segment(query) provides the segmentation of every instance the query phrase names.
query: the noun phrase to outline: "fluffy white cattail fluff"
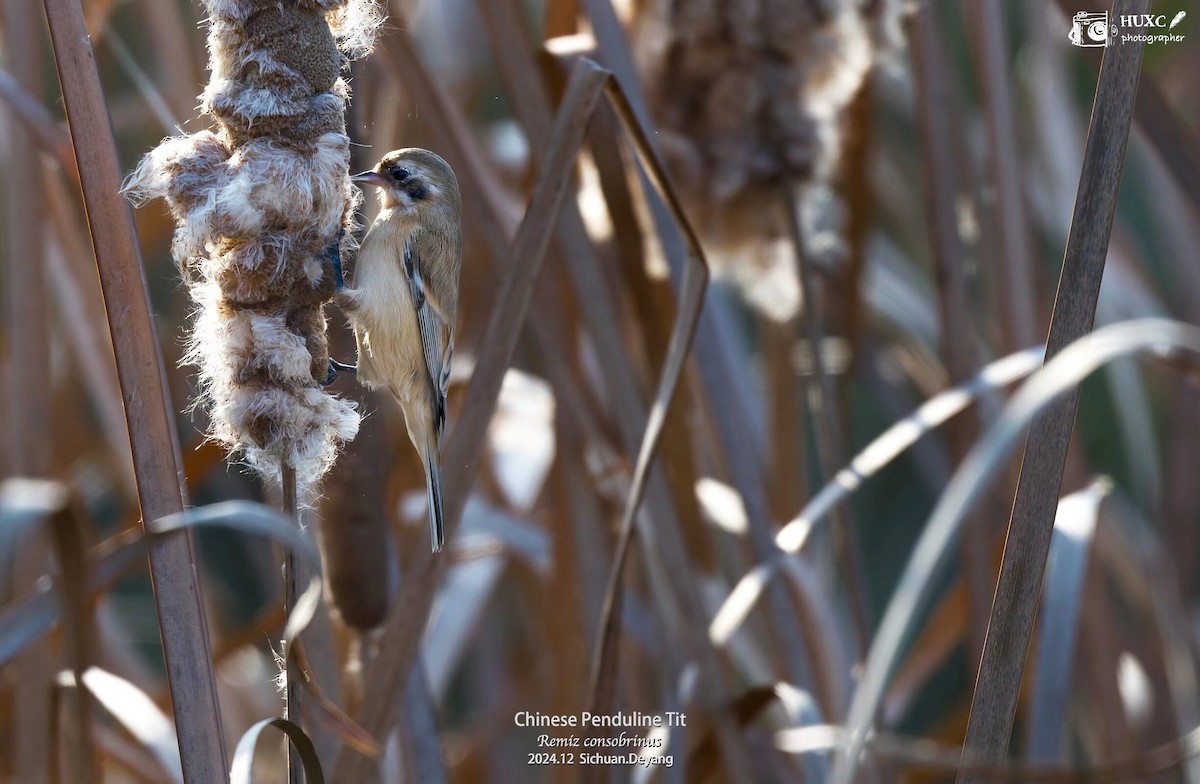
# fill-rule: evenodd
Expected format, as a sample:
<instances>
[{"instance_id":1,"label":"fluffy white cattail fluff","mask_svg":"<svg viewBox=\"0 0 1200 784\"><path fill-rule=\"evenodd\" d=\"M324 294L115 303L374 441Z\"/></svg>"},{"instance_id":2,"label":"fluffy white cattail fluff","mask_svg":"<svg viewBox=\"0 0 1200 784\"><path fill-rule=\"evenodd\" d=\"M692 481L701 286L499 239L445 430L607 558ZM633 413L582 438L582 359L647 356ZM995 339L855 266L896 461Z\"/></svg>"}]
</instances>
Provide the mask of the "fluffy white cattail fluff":
<instances>
[{"instance_id":1,"label":"fluffy white cattail fluff","mask_svg":"<svg viewBox=\"0 0 1200 784\"><path fill-rule=\"evenodd\" d=\"M350 245L358 193L348 179L349 143L343 118L348 89L340 74L347 56L367 52L381 18L374 0L207 0L211 80L201 97L203 110L215 120L212 129L165 140L144 158L127 183L127 191L136 202L165 198L178 225L172 248L196 307L186 360L198 366L202 395L211 423L210 435L267 477L276 479L284 462L295 468L302 495L308 494L334 461L339 444L354 437L360 422L353 404L327 394L320 386L329 366L323 307L335 291L330 246Z\"/></svg>"}]
</instances>

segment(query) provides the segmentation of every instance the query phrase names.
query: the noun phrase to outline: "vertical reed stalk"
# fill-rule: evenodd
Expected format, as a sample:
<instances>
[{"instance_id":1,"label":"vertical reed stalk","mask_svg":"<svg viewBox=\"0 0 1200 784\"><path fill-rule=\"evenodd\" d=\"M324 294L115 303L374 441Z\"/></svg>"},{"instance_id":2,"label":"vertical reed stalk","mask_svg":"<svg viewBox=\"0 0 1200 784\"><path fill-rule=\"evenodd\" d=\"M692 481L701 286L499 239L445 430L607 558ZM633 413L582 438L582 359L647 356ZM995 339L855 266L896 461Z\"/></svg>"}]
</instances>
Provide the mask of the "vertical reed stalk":
<instances>
[{"instance_id":1,"label":"vertical reed stalk","mask_svg":"<svg viewBox=\"0 0 1200 784\"><path fill-rule=\"evenodd\" d=\"M820 297L799 220L800 206L792 187L784 187L781 193L785 218L794 252L797 272L804 298L801 320L804 333L811 347L813 360L813 373L808 396L816 439L820 472L820 485L830 481L844 462L841 431L833 381L828 374L823 354L824 334ZM833 536L835 551L846 580L859 658L865 657L869 644L872 625L865 568L862 562L862 552L858 528L849 509L843 506L834 512Z\"/></svg>"},{"instance_id":2,"label":"vertical reed stalk","mask_svg":"<svg viewBox=\"0 0 1200 784\"><path fill-rule=\"evenodd\" d=\"M1017 150L1016 127L1010 83L1011 71L1007 55L1003 4L998 0L976 0L965 4L975 44L973 48L982 89L989 147L988 168L996 193L995 220L998 225L998 255L995 259L998 275L1003 353L1011 353L1036 343L1038 318L1035 296L1033 255L1031 250L1021 182L1021 162Z\"/></svg>"},{"instance_id":3,"label":"vertical reed stalk","mask_svg":"<svg viewBox=\"0 0 1200 784\"><path fill-rule=\"evenodd\" d=\"M21 122L8 121L3 226L6 267L3 271L8 359L4 395L6 409L0 417L6 426L4 474L12 476L46 477L54 433L49 417L50 383L45 256L41 227L45 214L39 157L33 154L35 134ZM14 722L12 773L14 780L35 784L45 780L47 762L53 749L49 741L50 705L47 695L56 664L53 648L45 641L27 647L14 664L14 700L21 708L20 719ZM37 95L41 89L39 54L41 38L35 16L26 11L24 0L7 0L3 3L6 57L14 80L24 92ZM0 585L0 596L33 585L49 566L49 547L40 532L21 543L14 557L13 585ZM9 109L4 120L16 119L17 111Z\"/></svg>"},{"instance_id":4,"label":"vertical reed stalk","mask_svg":"<svg viewBox=\"0 0 1200 784\"><path fill-rule=\"evenodd\" d=\"M915 80L919 95L918 116L925 176L926 209L937 290L940 344L952 386L970 377L979 366L965 271L965 246L959 232L957 203L963 183L956 174L961 156L956 152L961 137L960 106L937 18L938 7L926 3L912 18L910 27L915 67ZM968 615L968 660L978 660L986 631L981 622L992 596L990 546L993 531L998 530L1001 520L993 518L990 525L974 526L965 532L962 544L963 578L967 583L970 608ZM958 461L966 454L978 430L966 419L952 423L948 432L951 456Z\"/></svg>"},{"instance_id":5,"label":"vertical reed stalk","mask_svg":"<svg viewBox=\"0 0 1200 784\"><path fill-rule=\"evenodd\" d=\"M84 201L113 343L132 448L143 522L183 511L184 503L173 418L163 384L163 367L129 206L120 195L121 179L117 152L91 44L77 0L43 0L81 181ZM227 765L206 622L191 536L183 534L155 538L149 549L150 566L184 776L187 784L204 784L227 781Z\"/></svg>"},{"instance_id":6,"label":"vertical reed stalk","mask_svg":"<svg viewBox=\"0 0 1200 784\"><path fill-rule=\"evenodd\" d=\"M1024 453L1001 570L992 609L969 722L965 749L980 754L985 761L1002 759L1007 750L1051 538L1066 456L1079 398L1079 386L1034 418ZM1092 329L1116 207L1140 73L1143 43L1125 42L1104 50L1075 205L1047 343L1047 360ZM1149 11L1150 0L1115 0L1110 18ZM972 784L983 779L962 774L958 784Z\"/></svg>"},{"instance_id":7,"label":"vertical reed stalk","mask_svg":"<svg viewBox=\"0 0 1200 784\"><path fill-rule=\"evenodd\" d=\"M285 694L284 717L302 727L301 684L302 675L295 656L288 655L285 650L286 667L283 673ZM299 561L294 549L285 546L283 568L285 617L290 618L303 588L298 571ZM299 528L296 473L294 468L285 462L281 467L282 500L281 505L283 513L294 520ZM286 741L288 754L288 784L298 784L302 779L303 766L295 745ZM290 644L299 644L297 639Z\"/></svg>"}]
</instances>

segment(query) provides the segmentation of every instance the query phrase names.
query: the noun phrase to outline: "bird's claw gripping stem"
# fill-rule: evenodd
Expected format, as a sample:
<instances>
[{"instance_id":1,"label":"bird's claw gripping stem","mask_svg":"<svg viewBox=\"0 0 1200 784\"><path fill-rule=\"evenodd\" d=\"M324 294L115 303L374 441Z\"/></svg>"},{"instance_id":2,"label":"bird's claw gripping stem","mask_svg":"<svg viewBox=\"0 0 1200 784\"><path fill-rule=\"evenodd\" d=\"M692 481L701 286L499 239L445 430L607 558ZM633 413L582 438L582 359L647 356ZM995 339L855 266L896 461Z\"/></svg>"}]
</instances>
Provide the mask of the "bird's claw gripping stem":
<instances>
[{"instance_id":1,"label":"bird's claw gripping stem","mask_svg":"<svg viewBox=\"0 0 1200 784\"><path fill-rule=\"evenodd\" d=\"M330 261L332 264L335 277L335 290L340 291L344 289L344 279L340 248L341 241L345 234L345 228L339 230L338 238L323 250L322 256Z\"/></svg>"},{"instance_id":2,"label":"bird's claw gripping stem","mask_svg":"<svg viewBox=\"0 0 1200 784\"><path fill-rule=\"evenodd\" d=\"M344 372L355 376L358 368L354 365L349 365L330 358L329 359L329 369L326 379L322 382L322 386L328 386L336 380L340 372Z\"/></svg>"}]
</instances>

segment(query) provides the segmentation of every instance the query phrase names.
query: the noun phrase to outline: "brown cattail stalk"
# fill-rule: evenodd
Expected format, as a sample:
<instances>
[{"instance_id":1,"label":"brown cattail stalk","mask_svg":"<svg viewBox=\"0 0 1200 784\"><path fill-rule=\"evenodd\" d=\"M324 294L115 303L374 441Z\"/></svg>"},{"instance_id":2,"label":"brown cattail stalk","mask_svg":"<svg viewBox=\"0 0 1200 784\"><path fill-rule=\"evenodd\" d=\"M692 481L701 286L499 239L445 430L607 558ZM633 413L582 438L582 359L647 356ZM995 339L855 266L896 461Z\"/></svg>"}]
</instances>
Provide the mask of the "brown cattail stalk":
<instances>
[{"instance_id":1,"label":"brown cattail stalk","mask_svg":"<svg viewBox=\"0 0 1200 784\"><path fill-rule=\"evenodd\" d=\"M332 397L321 388L329 367L324 306L336 289L335 257L348 245L360 196L348 179L349 145L344 116L348 89L340 74L346 59L340 50L358 54L368 49L379 18L372 0L303 0L286 4L270 0L207 0L211 80L202 96L202 109L215 120L213 129L166 140L143 160L126 185L134 199L165 197L178 224L172 250L197 308L185 360L199 366L202 396L210 417L210 437L237 453L266 478L281 482L285 511L293 517L331 465L339 444L355 437L360 422L353 403ZM290 658L284 676L287 717L300 724L299 676ZM285 609L290 612L299 594L296 558L285 556ZM299 781L300 761L289 752L289 781Z\"/></svg>"},{"instance_id":2,"label":"brown cattail stalk","mask_svg":"<svg viewBox=\"0 0 1200 784\"><path fill-rule=\"evenodd\" d=\"M43 0L73 146L115 354L135 467L141 515L147 521L182 511L184 501L180 482L181 470L172 416L162 383L161 352L154 329L133 223L127 205L117 196L120 184L117 150L95 60L78 2L71 0ZM195 569L195 551L188 535L166 537L149 546L149 560L185 782L217 782L226 780L226 759L204 611Z\"/></svg>"}]
</instances>

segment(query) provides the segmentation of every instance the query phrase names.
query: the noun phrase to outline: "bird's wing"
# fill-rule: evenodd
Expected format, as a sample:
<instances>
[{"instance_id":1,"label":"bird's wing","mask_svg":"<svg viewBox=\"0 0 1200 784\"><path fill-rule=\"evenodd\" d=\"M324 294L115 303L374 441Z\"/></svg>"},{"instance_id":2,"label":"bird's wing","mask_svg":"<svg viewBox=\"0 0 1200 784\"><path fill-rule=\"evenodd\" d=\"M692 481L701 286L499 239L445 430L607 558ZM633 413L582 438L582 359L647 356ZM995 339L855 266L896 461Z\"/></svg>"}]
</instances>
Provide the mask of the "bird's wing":
<instances>
[{"instance_id":1,"label":"bird's wing","mask_svg":"<svg viewBox=\"0 0 1200 784\"><path fill-rule=\"evenodd\" d=\"M420 233L416 233L405 242L403 260L405 276L408 280L416 314L433 401L433 420L439 438L444 430L446 399L453 348L453 325L448 324L428 296L427 276L422 264L422 250Z\"/></svg>"}]
</instances>

